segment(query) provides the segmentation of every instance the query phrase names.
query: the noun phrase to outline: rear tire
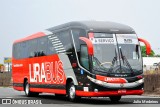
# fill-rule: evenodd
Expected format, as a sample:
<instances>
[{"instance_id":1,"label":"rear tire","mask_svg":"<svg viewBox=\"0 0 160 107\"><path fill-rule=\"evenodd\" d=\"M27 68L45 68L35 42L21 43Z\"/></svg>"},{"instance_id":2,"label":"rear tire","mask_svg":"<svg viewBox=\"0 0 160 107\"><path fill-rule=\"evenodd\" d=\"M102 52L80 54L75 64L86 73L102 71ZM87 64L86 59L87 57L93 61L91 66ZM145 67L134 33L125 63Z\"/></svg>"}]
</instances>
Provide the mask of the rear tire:
<instances>
[{"instance_id":1,"label":"rear tire","mask_svg":"<svg viewBox=\"0 0 160 107\"><path fill-rule=\"evenodd\" d=\"M28 82L28 79L25 83L24 88L25 94L27 97L38 96L40 94L36 92L31 92L30 90L30 86Z\"/></svg>"},{"instance_id":2,"label":"rear tire","mask_svg":"<svg viewBox=\"0 0 160 107\"><path fill-rule=\"evenodd\" d=\"M119 102L119 101L121 98L121 96L111 96L109 97L112 103L113 102Z\"/></svg>"},{"instance_id":3,"label":"rear tire","mask_svg":"<svg viewBox=\"0 0 160 107\"><path fill-rule=\"evenodd\" d=\"M75 102L79 99L81 98L77 96L76 95L76 90L75 86L73 82L71 82L68 84L67 93L68 99L73 102Z\"/></svg>"}]
</instances>

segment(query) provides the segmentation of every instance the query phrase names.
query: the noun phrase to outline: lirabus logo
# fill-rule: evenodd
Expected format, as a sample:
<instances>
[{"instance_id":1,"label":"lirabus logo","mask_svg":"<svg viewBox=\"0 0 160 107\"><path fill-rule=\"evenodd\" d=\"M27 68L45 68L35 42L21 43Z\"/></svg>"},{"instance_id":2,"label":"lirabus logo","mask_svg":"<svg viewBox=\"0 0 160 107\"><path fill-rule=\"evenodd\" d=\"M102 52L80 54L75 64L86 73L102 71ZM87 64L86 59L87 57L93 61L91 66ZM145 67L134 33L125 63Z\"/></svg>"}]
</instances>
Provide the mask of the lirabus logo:
<instances>
[{"instance_id":1,"label":"lirabus logo","mask_svg":"<svg viewBox=\"0 0 160 107\"><path fill-rule=\"evenodd\" d=\"M51 83L49 82L58 83L63 83L64 81L64 77L63 66L62 61L56 61L54 62L47 62L37 63L29 64L30 80L30 82L45 82L49 83L47 82Z\"/></svg>"}]
</instances>

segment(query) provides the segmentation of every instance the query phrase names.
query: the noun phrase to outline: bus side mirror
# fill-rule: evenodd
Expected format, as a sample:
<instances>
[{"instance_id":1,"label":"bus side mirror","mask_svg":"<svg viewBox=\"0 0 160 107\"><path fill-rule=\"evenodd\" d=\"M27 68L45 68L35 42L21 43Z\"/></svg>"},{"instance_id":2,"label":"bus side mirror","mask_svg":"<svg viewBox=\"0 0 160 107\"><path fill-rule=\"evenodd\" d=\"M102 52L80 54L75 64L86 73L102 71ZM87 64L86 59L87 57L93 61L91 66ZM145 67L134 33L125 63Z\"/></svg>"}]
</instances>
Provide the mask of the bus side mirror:
<instances>
[{"instance_id":1,"label":"bus side mirror","mask_svg":"<svg viewBox=\"0 0 160 107\"><path fill-rule=\"evenodd\" d=\"M85 37L79 37L79 39L83 41L87 44L88 52L89 55L93 56L94 51L93 50L93 45L90 39L89 39Z\"/></svg>"},{"instance_id":2,"label":"bus side mirror","mask_svg":"<svg viewBox=\"0 0 160 107\"><path fill-rule=\"evenodd\" d=\"M149 42L144 39L140 38L138 38L139 41L144 43L146 47L146 55L150 55L151 53L151 47Z\"/></svg>"}]
</instances>

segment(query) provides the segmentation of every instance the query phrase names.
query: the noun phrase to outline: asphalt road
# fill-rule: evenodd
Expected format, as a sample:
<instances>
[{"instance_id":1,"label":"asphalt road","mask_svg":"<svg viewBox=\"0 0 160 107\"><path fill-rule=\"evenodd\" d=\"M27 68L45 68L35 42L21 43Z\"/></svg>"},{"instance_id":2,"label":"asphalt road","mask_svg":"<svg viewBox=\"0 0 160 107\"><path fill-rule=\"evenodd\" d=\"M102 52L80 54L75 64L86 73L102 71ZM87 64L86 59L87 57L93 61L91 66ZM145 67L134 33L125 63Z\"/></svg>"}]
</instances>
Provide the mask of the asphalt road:
<instances>
[{"instance_id":1,"label":"asphalt road","mask_svg":"<svg viewBox=\"0 0 160 107\"><path fill-rule=\"evenodd\" d=\"M56 107L81 107L85 106L90 107L97 106L95 107L104 106L121 106L125 107L126 106L133 106L135 107L135 105L138 107L138 106L142 106L142 104L137 104L133 104L133 99L137 100L137 98L142 98L142 99L146 98L152 100L153 100L153 97L147 96L126 96L122 97L122 98L119 103L114 103L109 100L109 98L83 98L79 101L75 103L73 102L68 101L66 97L61 97L57 98L54 94L41 94L37 97L26 97L24 93L24 92L17 91L11 88L5 87L0 87L0 98L7 99L13 98L15 99L19 99L24 100L22 99L32 100L36 100L42 102L42 104L44 104L43 102L47 103L48 104L54 104L52 105L47 105L47 107L49 106ZM153 105L158 107L160 104L145 104L145 106L151 107ZM35 105L33 105L24 105L28 107L31 107ZM160 97L157 98L160 99ZM13 104L12 107L14 107ZM0 107L2 106L1 104Z\"/></svg>"}]
</instances>

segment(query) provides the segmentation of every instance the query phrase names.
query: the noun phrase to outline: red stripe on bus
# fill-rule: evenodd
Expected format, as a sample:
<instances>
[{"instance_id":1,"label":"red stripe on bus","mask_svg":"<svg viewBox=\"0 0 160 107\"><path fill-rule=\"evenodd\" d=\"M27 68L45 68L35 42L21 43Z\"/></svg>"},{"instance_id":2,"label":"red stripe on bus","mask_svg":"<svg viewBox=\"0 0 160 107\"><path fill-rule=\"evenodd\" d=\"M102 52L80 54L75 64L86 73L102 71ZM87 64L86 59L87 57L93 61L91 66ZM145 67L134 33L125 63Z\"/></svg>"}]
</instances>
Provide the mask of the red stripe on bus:
<instances>
[{"instance_id":1,"label":"red stripe on bus","mask_svg":"<svg viewBox=\"0 0 160 107\"><path fill-rule=\"evenodd\" d=\"M79 96L90 97L94 97L107 96L111 96L124 95L139 95L143 94L144 91L142 90L126 90L126 92L124 93L118 93L118 91L106 91L92 92L76 91L76 95Z\"/></svg>"},{"instance_id":2,"label":"red stripe on bus","mask_svg":"<svg viewBox=\"0 0 160 107\"><path fill-rule=\"evenodd\" d=\"M122 78L109 77L98 75L96 75L96 79L99 80L111 83L126 83L128 81L126 79Z\"/></svg>"},{"instance_id":3,"label":"red stripe on bus","mask_svg":"<svg viewBox=\"0 0 160 107\"><path fill-rule=\"evenodd\" d=\"M42 32L37 32L39 33L36 33L27 37L20 39L15 41L14 44L20 42L27 41L25 40L30 40L36 38L45 36L46 34Z\"/></svg>"}]
</instances>

